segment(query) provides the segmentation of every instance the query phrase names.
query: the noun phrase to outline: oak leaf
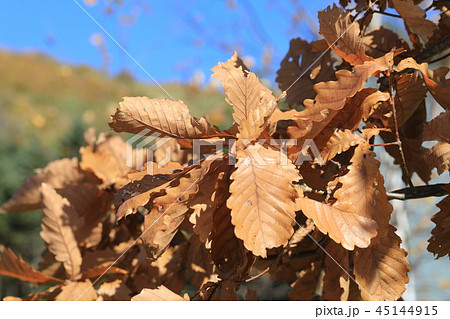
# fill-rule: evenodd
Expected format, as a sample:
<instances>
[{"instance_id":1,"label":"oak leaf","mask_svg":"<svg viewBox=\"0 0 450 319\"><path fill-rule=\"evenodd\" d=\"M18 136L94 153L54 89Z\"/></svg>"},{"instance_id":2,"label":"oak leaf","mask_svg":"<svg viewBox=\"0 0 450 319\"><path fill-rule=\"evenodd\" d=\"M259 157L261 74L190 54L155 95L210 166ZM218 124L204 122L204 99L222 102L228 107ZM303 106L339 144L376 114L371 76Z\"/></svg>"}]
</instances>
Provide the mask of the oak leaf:
<instances>
[{"instance_id":1,"label":"oak leaf","mask_svg":"<svg viewBox=\"0 0 450 319\"><path fill-rule=\"evenodd\" d=\"M236 288L236 283L231 280L222 280L224 281L212 282L208 282L202 287L200 291L200 295L204 300L215 301L237 301Z\"/></svg>"},{"instance_id":2,"label":"oak leaf","mask_svg":"<svg viewBox=\"0 0 450 319\"><path fill-rule=\"evenodd\" d=\"M20 280L25 281L36 283L61 282L61 280L44 274L36 270L30 265L23 260L21 256L16 256L11 249L7 248L0 244L0 274L20 279Z\"/></svg>"},{"instance_id":3,"label":"oak leaf","mask_svg":"<svg viewBox=\"0 0 450 319\"><path fill-rule=\"evenodd\" d=\"M225 163L215 160L220 160L220 155L211 155L202 162L200 166L192 169L184 176L176 180L165 190L166 194L154 199L152 207L150 211L145 217L143 227L142 239L146 245L149 258L158 258L168 246L178 230L179 227L187 215L189 208L188 202L193 195L197 193L198 189L198 184L211 169L216 169L219 164L223 165Z\"/></svg>"},{"instance_id":4,"label":"oak leaf","mask_svg":"<svg viewBox=\"0 0 450 319\"><path fill-rule=\"evenodd\" d=\"M325 50L314 50L314 43L309 43L299 38L291 40L288 52L281 62L281 66L277 73L276 81L279 85L279 88L287 93L287 103L292 107L296 107L302 105L305 99L314 99L317 93L313 88L314 84L335 79L334 74L331 67L334 61L331 57L330 52L326 52L320 60L316 61Z\"/></svg>"},{"instance_id":5,"label":"oak leaf","mask_svg":"<svg viewBox=\"0 0 450 319\"><path fill-rule=\"evenodd\" d=\"M79 220L76 212L67 199L61 196L48 184L42 183L43 206L41 223L42 227L41 236L48 245L48 249L55 255L56 260L63 263L68 276L72 279L80 273L82 259L80 251L73 231L72 224Z\"/></svg>"},{"instance_id":6,"label":"oak leaf","mask_svg":"<svg viewBox=\"0 0 450 319\"><path fill-rule=\"evenodd\" d=\"M435 99L444 109L449 110L450 108L450 79L447 79L447 75L450 70L448 67L441 67L435 70L429 70L427 63L418 64L413 58L406 58L399 63L396 69L399 72L409 68L415 69L420 71L423 77L423 79L428 89Z\"/></svg>"},{"instance_id":7,"label":"oak leaf","mask_svg":"<svg viewBox=\"0 0 450 319\"><path fill-rule=\"evenodd\" d=\"M344 106L348 98L353 96L362 89L365 82L373 75L383 71L387 70L392 66L394 53L390 52L384 56L373 61L367 61L360 65L354 66L354 73L347 70L340 70L336 72L337 81L322 82L315 85L314 88L317 92L316 100L305 100L304 102L306 109L300 112L294 120L297 127L295 134L290 134L294 138L315 138L329 123Z\"/></svg>"},{"instance_id":8,"label":"oak leaf","mask_svg":"<svg viewBox=\"0 0 450 319\"><path fill-rule=\"evenodd\" d=\"M184 298L165 287L165 286L161 285L156 289L144 289L137 295L131 298L131 301L189 301L189 298L185 296L185 298Z\"/></svg>"},{"instance_id":9,"label":"oak leaf","mask_svg":"<svg viewBox=\"0 0 450 319\"><path fill-rule=\"evenodd\" d=\"M304 214L313 220L321 232L328 235L336 242L341 244L345 249L353 250L354 246L361 247L369 247L371 239L386 232L392 208L388 201L385 189L383 185L384 181L379 169L380 163L374 158L375 154L371 151L367 142L358 145L352 158L348 173L338 180L343 185L333 194L338 200L332 205L326 204L304 197L300 199L300 206Z\"/></svg>"},{"instance_id":10,"label":"oak leaf","mask_svg":"<svg viewBox=\"0 0 450 319\"><path fill-rule=\"evenodd\" d=\"M349 267L349 256L348 251L341 246L332 241L327 244L326 249L327 253L325 257L324 263L325 275L323 279L324 299L332 301L344 301L348 300L350 286Z\"/></svg>"},{"instance_id":11,"label":"oak leaf","mask_svg":"<svg viewBox=\"0 0 450 319\"><path fill-rule=\"evenodd\" d=\"M395 9L400 15L403 19L407 27L411 32L416 34L426 43L433 35L436 30L437 32L437 26L431 21L426 19L426 11L415 4L415 1L411 0L392 0L392 3Z\"/></svg>"},{"instance_id":12,"label":"oak leaf","mask_svg":"<svg viewBox=\"0 0 450 319\"><path fill-rule=\"evenodd\" d=\"M364 249L356 249L354 257L354 272L356 281L360 288L363 300L390 301L398 300L402 295L409 280L408 275L410 268L408 261L406 259L407 252L400 247L401 241L400 237L395 234L395 227L389 225L387 232L381 235L376 244Z\"/></svg>"},{"instance_id":13,"label":"oak leaf","mask_svg":"<svg viewBox=\"0 0 450 319\"><path fill-rule=\"evenodd\" d=\"M354 23L351 20L351 15L349 11L346 12L341 8L333 4L334 6L318 12L318 17L320 24L320 33L326 40L333 50L347 62L353 65L357 65L362 64L366 61L370 61L374 59L367 56L364 51L364 47L358 23Z\"/></svg>"},{"instance_id":14,"label":"oak leaf","mask_svg":"<svg viewBox=\"0 0 450 319\"><path fill-rule=\"evenodd\" d=\"M314 293L316 289L318 277L321 269L320 264L321 260L317 260L310 263L307 268L301 270L299 274L300 274L300 278L295 281L293 285L291 290L288 295L290 300L303 301L310 301L313 299Z\"/></svg>"},{"instance_id":15,"label":"oak leaf","mask_svg":"<svg viewBox=\"0 0 450 319\"><path fill-rule=\"evenodd\" d=\"M214 213L213 218L212 230L209 238L211 241L211 257L221 278L240 277L245 276L246 268L251 261L249 260L249 256L244 247L242 240L236 237L234 233L234 227L231 221L231 211L223 202L216 210Z\"/></svg>"},{"instance_id":16,"label":"oak leaf","mask_svg":"<svg viewBox=\"0 0 450 319\"><path fill-rule=\"evenodd\" d=\"M336 155L346 151L351 147L361 143L363 143L367 140L356 134L354 134L349 130L347 129L343 131L336 131L329 140L324 148L321 153L322 158L326 162L335 157Z\"/></svg>"},{"instance_id":17,"label":"oak leaf","mask_svg":"<svg viewBox=\"0 0 450 319\"><path fill-rule=\"evenodd\" d=\"M57 160L50 163L43 169L37 169L36 174L27 178L9 201L0 206L0 213L11 213L20 212L38 209L41 207L41 193L40 191L41 183L44 182L50 185L54 188L60 188L67 184L77 184L89 180L83 173L78 170L78 160L75 158L70 159L66 158L65 159Z\"/></svg>"},{"instance_id":18,"label":"oak leaf","mask_svg":"<svg viewBox=\"0 0 450 319\"><path fill-rule=\"evenodd\" d=\"M211 70L214 72L213 77L221 81L222 85L227 96L226 101L233 106L233 118L238 125L239 129L238 137L251 140L254 140L258 138L267 124L268 119L276 107L276 101L271 91L264 86L259 80L255 74L242 67L243 66L232 62L237 58L236 54L227 62L218 64Z\"/></svg>"},{"instance_id":19,"label":"oak leaf","mask_svg":"<svg viewBox=\"0 0 450 319\"><path fill-rule=\"evenodd\" d=\"M231 174L232 183L230 187L231 195L227 201L227 205L231 210L232 223L235 227L235 233L238 238L242 239L246 248L258 256L266 257L266 249L275 247L285 244L293 233L293 226L295 222L295 200L297 193L291 184L300 178L294 166L288 159L285 154L274 149L262 147L261 155L265 162L252 157L258 154L259 147L255 145L248 145L245 149L237 152L236 170Z\"/></svg>"},{"instance_id":20,"label":"oak leaf","mask_svg":"<svg viewBox=\"0 0 450 319\"><path fill-rule=\"evenodd\" d=\"M430 219L436 224L436 225L431 232L432 236L428 241L429 243L427 249L431 252L436 255L436 259L442 257L446 255L450 256L450 195L448 195L436 205L441 210ZM444 188L448 191L450 187L448 185Z\"/></svg>"},{"instance_id":21,"label":"oak leaf","mask_svg":"<svg viewBox=\"0 0 450 319\"><path fill-rule=\"evenodd\" d=\"M218 136L228 136L228 134L223 133L209 124L205 118L196 119L190 116L188 107L181 101L176 101L165 99L150 99L146 97L125 97L116 112L112 117L112 121L108 125L117 132L125 132L149 136L155 133L159 133L163 136L169 136L179 138L198 138Z\"/></svg>"},{"instance_id":22,"label":"oak leaf","mask_svg":"<svg viewBox=\"0 0 450 319\"><path fill-rule=\"evenodd\" d=\"M61 287L62 291L56 297L55 301L91 301L97 299L97 294L95 291L91 281L87 279L83 282L70 282Z\"/></svg>"}]
</instances>

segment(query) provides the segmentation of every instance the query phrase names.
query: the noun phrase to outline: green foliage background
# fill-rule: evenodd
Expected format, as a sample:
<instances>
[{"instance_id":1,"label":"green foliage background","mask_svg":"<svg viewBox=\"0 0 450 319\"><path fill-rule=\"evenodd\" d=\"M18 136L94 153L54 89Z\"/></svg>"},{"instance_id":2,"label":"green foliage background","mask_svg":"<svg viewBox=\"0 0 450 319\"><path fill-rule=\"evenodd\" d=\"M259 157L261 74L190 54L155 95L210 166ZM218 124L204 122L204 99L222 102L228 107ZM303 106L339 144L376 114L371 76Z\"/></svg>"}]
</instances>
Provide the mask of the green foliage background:
<instances>
[{"instance_id":1,"label":"green foliage background","mask_svg":"<svg viewBox=\"0 0 450 319\"><path fill-rule=\"evenodd\" d=\"M26 178L32 174L35 169L45 167L47 163L58 158L79 156L79 148L84 145L83 133L89 127L95 127L97 132L111 131L108 126L109 118L124 96L147 96L153 98L168 98L160 88L148 84L136 83L129 74L123 73L113 78L84 66L75 67L61 64L43 55L31 54L16 54L0 51L0 205L8 200ZM44 244L40 236L40 211L14 214L0 215L0 243L10 248L16 253L22 255L25 260L37 267ZM231 115L222 94L211 88L200 89L196 87L169 84L163 86L171 95L182 100L188 105L195 116L209 114L209 120L215 125L226 127L231 124ZM0 301L4 296L11 295L25 297L36 288L28 284L12 278L0 276Z\"/></svg>"}]
</instances>

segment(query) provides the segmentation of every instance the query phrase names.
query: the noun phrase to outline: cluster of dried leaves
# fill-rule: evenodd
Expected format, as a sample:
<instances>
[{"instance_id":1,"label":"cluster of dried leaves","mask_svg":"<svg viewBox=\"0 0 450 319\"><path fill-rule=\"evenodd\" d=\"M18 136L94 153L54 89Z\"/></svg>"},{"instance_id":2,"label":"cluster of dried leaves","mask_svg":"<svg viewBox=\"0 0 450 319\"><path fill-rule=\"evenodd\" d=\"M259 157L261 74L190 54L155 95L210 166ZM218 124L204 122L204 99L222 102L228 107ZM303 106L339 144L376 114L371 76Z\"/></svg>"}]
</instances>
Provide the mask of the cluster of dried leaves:
<instances>
[{"instance_id":1,"label":"cluster of dried leaves","mask_svg":"<svg viewBox=\"0 0 450 319\"><path fill-rule=\"evenodd\" d=\"M277 82L282 90L287 90L287 101L292 110L282 112L277 106L279 101L244 64L237 55L213 68L213 77L220 80L234 113L234 126L223 132L203 118L192 119L184 102L127 96L112 117L111 128L118 132L159 134L174 138L156 153L152 161L141 160L155 172L151 175L125 166L125 144L119 136L86 132L87 146L81 149L81 159L64 159L53 162L26 180L11 200L0 207L2 214L42 208L42 237L47 245L37 270L6 248L0 245L0 273L45 286L45 291L29 295L28 300L236 300L239 287L267 272L279 282L287 282L293 287L288 296L293 300L395 300L400 299L408 281L409 264L395 228L389 223L392 212L372 144L378 133L387 144L386 149L403 168L405 182L415 172L428 184L433 167L441 174L450 170L450 80L446 78L449 68L429 69L427 63L419 64L414 58L444 40L449 34L449 12L444 6L438 24L428 21L416 1L393 0L376 4L381 13L389 4L403 17L413 48L392 31L382 28L366 32L374 13L367 1L357 1L357 11L366 13L358 19L345 9L348 1L319 12L320 32L325 39L310 43L294 38L278 72ZM441 210L431 219L436 224L427 249L441 258L450 252L450 198L448 194L438 205ZM191 164L192 140L197 138L216 140L236 140L233 151L205 156L199 163ZM313 158L298 164L298 158L307 156L301 146L307 139L313 139L325 161L321 164ZM425 98L428 91L445 110L427 123ZM172 152L172 162L161 168L155 162L164 157L168 145ZM187 283L198 291L195 295L180 297ZM278 140L296 139L298 145L279 145ZM422 141L438 141L431 149L422 148ZM247 299L258 299L256 291L248 290ZM378 79L377 88L365 84L371 78ZM315 62L329 44L332 50ZM303 77L298 77L312 65Z\"/></svg>"}]
</instances>

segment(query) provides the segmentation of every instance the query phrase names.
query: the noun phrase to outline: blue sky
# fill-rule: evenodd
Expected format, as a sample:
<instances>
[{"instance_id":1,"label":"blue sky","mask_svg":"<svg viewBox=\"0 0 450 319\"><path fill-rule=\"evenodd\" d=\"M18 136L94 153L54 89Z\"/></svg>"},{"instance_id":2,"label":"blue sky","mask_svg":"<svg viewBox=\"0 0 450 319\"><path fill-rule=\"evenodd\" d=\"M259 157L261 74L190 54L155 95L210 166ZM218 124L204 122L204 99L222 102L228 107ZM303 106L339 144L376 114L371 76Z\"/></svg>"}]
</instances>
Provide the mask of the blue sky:
<instances>
[{"instance_id":1,"label":"blue sky","mask_svg":"<svg viewBox=\"0 0 450 319\"><path fill-rule=\"evenodd\" d=\"M77 0L111 35L157 80L163 83L170 81L188 81L192 76L200 71L209 77L211 68L219 61L224 61L231 56L233 49L237 49L243 56L253 56L256 70L262 67L262 56L264 52L272 52L274 62L265 74L270 80L274 81L274 72L288 49L290 39L300 35L308 41L317 38L317 10L326 8L332 1L306 1L302 0L260 1L245 0L231 1L220 0L212 1L201 0L191 1L166 1L124 0L122 5L114 5L108 0L99 0L95 6L89 6L82 0ZM106 50L112 59L108 69L113 75L125 69L141 80L151 81L145 73L109 38L103 32L73 0L25 0L19 1L3 0L0 6L0 48L22 52L27 51L36 51L43 52L64 62L74 64L86 64L98 68L104 64L98 48L91 43L91 36L97 33L104 34ZM298 24L291 22L295 13L299 13L303 16ZM135 18L131 24L121 23L134 14ZM105 11L109 8L114 12L108 15Z\"/></svg>"}]
</instances>

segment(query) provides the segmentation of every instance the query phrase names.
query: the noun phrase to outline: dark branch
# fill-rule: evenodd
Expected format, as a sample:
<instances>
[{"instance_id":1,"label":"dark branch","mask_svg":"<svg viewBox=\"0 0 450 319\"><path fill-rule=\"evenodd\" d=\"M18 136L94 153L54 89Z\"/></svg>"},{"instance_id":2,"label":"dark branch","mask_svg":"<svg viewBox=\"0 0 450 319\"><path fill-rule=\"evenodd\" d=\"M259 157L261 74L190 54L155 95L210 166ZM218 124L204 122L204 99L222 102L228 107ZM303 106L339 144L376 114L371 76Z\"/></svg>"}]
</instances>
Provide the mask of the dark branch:
<instances>
[{"instance_id":1,"label":"dark branch","mask_svg":"<svg viewBox=\"0 0 450 319\"><path fill-rule=\"evenodd\" d=\"M390 200L394 199L401 200L416 199L437 196L435 197L444 196L449 193L442 187L448 184L435 184L431 185L416 186L413 188L407 188L396 190L392 192L387 193L389 201Z\"/></svg>"},{"instance_id":2,"label":"dark branch","mask_svg":"<svg viewBox=\"0 0 450 319\"><path fill-rule=\"evenodd\" d=\"M418 63L422 63L428 61L432 57L436 55L437 54L441 53L450 48L450 36L449 36L445 38L445 39L431 47L423 51L414 57L414 58Z\"/></svg>"}]
</instances>

